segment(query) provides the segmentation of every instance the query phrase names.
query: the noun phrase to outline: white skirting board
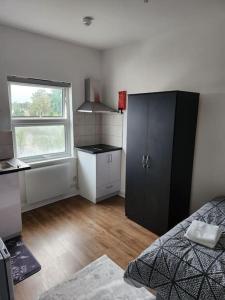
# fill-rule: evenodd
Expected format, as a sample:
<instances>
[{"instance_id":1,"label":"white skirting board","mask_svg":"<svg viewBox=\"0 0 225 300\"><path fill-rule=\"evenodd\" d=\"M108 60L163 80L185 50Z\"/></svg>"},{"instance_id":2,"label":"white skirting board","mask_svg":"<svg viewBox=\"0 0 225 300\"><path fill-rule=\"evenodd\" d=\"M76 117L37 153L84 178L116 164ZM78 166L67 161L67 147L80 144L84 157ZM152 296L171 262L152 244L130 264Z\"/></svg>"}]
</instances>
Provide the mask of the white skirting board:
<instances>
[{"instance_id":1,"label":"white skirting board","mask_svg":"<svg viewBox=\"0 0 225 300\"><path fill-rule=\"evenodd\" d=\"M77 192L71 194L67 194L63 196L54 197L54 198L31 204L25 204L24 207L23 205L21 210L22 212L23 213L40 207L54 203L62 200L74 197L79 195L79 193Z\"/></svg>"},{"instance_id":2,"label":"white skirting board","mask_svg":"<svg viewBox=\"0 0 225 300\"><path fill-rule=\"evenodd\" d=\"M120 197L125 198L125 192L124 191L120 191L119 194Z\"/></svg>"}]
</instances>

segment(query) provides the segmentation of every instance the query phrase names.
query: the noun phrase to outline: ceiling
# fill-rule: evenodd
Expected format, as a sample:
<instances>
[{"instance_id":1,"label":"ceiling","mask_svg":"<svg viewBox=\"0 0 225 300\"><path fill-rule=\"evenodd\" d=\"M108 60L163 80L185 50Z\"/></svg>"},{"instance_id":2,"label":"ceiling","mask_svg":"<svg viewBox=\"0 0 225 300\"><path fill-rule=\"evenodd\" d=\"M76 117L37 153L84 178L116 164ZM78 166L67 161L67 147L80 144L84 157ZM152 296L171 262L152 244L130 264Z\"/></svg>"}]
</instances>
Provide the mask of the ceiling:
<instances>
[{"instance_id":1,"label":"ceiling","mask_svg":"<svg viewBox=\"0 0 225 300\"><path fill-rule=\"evenodd\" d=\"M18 0L0 0L0 24L7 25L52 37L80 44L99 49L106 49L151 37L151 35L163 33L169 29L171 30L195 24L199 26L200 23L217 21L220 18L224 18L225 14L225 0L149 0L149 3L144 3L144 0ZM87 27L82 24L82 16L93 16L95 19L92 25Z\"/></svg>"}]
</instances>

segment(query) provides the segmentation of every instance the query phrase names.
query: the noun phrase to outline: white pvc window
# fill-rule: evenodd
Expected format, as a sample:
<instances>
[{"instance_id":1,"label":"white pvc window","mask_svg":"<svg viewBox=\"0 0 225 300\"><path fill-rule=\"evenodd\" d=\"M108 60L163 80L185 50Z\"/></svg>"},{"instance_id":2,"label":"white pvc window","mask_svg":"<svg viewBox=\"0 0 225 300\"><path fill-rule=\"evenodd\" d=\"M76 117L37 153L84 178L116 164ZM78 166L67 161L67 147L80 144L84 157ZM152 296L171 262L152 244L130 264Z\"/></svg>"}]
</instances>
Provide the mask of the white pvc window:
<instances>
[{"instance_id":1,"label":"white pvc window","mask_svg":"<svg viewBox=\"0 0 225 300\"><path fill-rule=\"evenodd\" d=\"M27 162L40 161L71 156L71 143L72 145L71 136L72 136L71 132L72 128L70 115L71 116L69 96L70 84L58 83L40 80L23 79L13 77L11 80L10 76L8 79L9 93L11 112L11 118L14 142L14 148L15 156Z\"/></svg>"}]
</instances>

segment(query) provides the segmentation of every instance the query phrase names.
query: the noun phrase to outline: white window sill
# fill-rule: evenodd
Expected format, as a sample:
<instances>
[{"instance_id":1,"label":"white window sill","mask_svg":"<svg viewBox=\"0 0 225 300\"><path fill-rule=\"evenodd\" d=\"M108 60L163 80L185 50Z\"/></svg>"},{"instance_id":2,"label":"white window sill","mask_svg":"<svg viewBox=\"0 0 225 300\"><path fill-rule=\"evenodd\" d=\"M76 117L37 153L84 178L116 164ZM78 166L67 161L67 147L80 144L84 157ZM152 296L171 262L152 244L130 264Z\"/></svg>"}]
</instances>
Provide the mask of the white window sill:
<instances>
[{"instance_id":1,"label":"white window sill","mask_svg":"<svg viewBox=\"0 0 225 300\"><path fill-rule=\"evenodd\" d=\"M76 159L77 158L73 157L69 156L71 157L64 157L55 159L51 159L42 161L31 162L29 163L28 161L28 163L31 168L32 169L44 167L49 166L55 165L63 163Z\"/></svg>"}]
</instances>

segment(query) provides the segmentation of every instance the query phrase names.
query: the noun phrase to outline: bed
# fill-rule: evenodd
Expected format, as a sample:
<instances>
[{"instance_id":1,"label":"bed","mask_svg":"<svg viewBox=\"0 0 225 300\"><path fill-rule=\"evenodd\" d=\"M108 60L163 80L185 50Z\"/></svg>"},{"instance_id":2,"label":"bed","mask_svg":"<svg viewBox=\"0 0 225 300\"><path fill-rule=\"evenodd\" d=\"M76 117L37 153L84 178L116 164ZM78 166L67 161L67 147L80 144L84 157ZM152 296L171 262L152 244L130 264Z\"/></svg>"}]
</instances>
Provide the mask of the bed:
<instances>
[{"instance_id":1,"label":"bed","mask_svg":"<svg viewBox=\"0 0 225 300\"><path fill-rule=\"evenodd\" d=\"M190 241L184 237L184 234L193 220L198 220L220 226L225 233L225 197L217 197L206 204L192 215L180 223L164 235L158 239L149 247L136 259L129 263L124 275L124 279L129 283L138 287L143 286L156 290L157 294L157 299L170 300L184 299L187 300L199 299L197 300L225 299L225 234L223 233L215 249L210 249Z\"/></svg>"}]
</instances>

